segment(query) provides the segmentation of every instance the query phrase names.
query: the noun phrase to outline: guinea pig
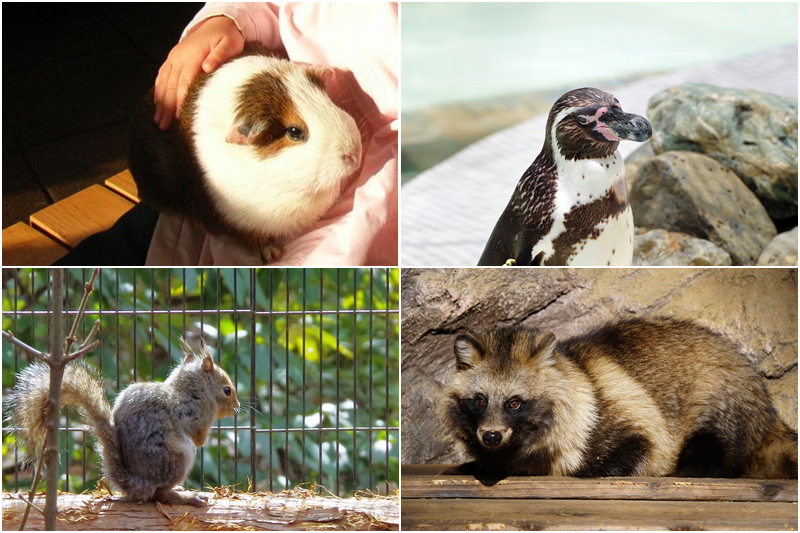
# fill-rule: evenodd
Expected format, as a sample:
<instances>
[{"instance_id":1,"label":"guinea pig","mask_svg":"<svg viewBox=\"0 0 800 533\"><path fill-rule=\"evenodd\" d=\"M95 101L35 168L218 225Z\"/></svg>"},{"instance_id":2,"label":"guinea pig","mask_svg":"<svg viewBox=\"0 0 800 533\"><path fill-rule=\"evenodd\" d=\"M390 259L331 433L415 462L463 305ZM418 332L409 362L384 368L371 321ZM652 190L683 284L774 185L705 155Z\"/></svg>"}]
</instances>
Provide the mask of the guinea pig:
<instances>
[{"instance_id":1,"label":"guinea pig","mask_svg":"<svg viewBox=\"0 0 800 533\"><path fill-rule=\"evenodd\" d=\"M322 67L292 62L264 54L262 49L248 45L244 54L227 62L210 74L201 73L190 86L179 114L168 130L162 132L152 119L155 112L152 89L145 97L133 119L128 152L128 163L142 201L158 209L176 212L197 219L210 231L234 235L247 245L255 247L266 263L280 258L284 241L301 234L322 218L337 200L348 180L359 168L362 150L360 133L353 118L333 103L325 90Z\"/></svg>"}]
</instances>

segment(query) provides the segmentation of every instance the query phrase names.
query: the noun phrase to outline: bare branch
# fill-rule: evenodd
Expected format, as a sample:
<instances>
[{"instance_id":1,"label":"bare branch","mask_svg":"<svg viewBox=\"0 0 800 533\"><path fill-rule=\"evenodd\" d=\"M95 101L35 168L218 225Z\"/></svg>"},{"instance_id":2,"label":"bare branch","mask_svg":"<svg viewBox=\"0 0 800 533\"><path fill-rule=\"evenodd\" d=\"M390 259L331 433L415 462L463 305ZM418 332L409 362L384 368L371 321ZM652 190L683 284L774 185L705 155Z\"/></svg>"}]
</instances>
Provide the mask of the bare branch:
<instances>
[{"instance_id":1,"label":"bare branch","mask_svg":"<svg viewBox=\"0 0 800 533\"><path fill-rule=\"evenodd\" d=\"M1 331L3 338L19 347L41 361L46 362L48 357L46 353L41 352L30 346L18 339L10 332Z\"/></svg>"},{"instance_id":2,"label":"bare branch","mask_svg":"<svg viewBox=\"0 0 800 533\"><path fill-rule=\"evenodd\" d=\"M99 269L94 269L91 279L85 286L85 291L77 314L67 337L63 339L63 299L64 269L51 269L50 274L52 282L52 306L50 318L50 344L53 351L49 356L16 339L12 333L3 331L2 337L48 364L50 371L49 394L46 405L46 422L47 432L41 454L37 463L37 469L27 503L26 509L20 525L20 530L24 529L41 476L43 466L47 475L46 501L44 511L35 507L45 517L45 529L55 530L57 511L58 450L58 426L62 380L66 364L92 350L100 344L99 340L92 340L99 330L102 322L98 319L94 324L88 336L75 352L69 354L69 350L76 341L75 334L82 318Z\"/></svg>"},{"instance_id":3,"label":"bare branch","mask_svg":"<svg viewBox=\"0 0 800 533\"><path fill-rule=\"evenodd\" d=\"M93 350L100 344L100 340L96 340L88 345L83 345L74 352L68 355L64 356L65 361L70 362L81 357L85 354Z\"/></svg>"},{"instance_id":4,"label":"bare branch","mask_svg":"<svg viewBox=\"0 0 800 533\"><path fill-rule=\"evenodd\" d=\"M64 353L69 353L71 346L76 341L75 337L78 325L83 317L88 300L89 297L94 287L93 285L97 275L98 275L99 269L95 268L89 281L85 284L84 293L79 308L72 326L68 335L65 341L65 348Z\"/></svg>"},{"instance_id":5,"label":"bare branch","mask_svg":"<svg viewBox=\"0 0 800 533\"><path fill-rule=\"evenodd\" d=\"M101 320L97 319L94 324L90 332L84 341L79 348L82 348L92 341L93 337L96 336L99 331L101 324Z\"/></svg>"},{"instance_id":6,"label":"bare branch","mask_svg":"<svg viewBox=\"0 0 800 533\"><path fill-rule=\"evenodd\" d=\"M50 270L50 275L52 282L52 302L50 326L50 347L52 351L49 358L50 375L49 392L45 410L46 416L45 426L47 430L44 447L43 460L45 467L46 485L45 518L45 530L56 530L57 511L59 446L58 430L62 383L65 368L63 326L64 321L63 302L64 270L55 268Z\"/></svg>"},{"instance_id":7,"label":"bare branch","mask_svg":"<svg viewBox=\"0 0 800 533\"><path fill-rule=\"evenodd\" d=\"M27 499L28 500L22 499L28 503L26 507L18 529L20 531L24 530L31 508L36 508L40 513L44 514L44 511L38 507L34 506L33 501L40 482L42 475L43 461L44 449L42 449L40 456L37 461L36 466L35 474L32 482L32 486Z\"/></svg>"},{"instance_id":8,"label":"bare branch","mask_svg":"<svg viewBox=\"0 0 800 533\"><path fill-rule=\"evenodd\" d=\"M33 495L31 495L29 499L27 499L21 494L17 494L16 497L27 504L28 504L28 508L32 508L37 511L41 514L44 515L44 510L42 509L38 506L33 503Z\"/></svg>"}]
</instances>

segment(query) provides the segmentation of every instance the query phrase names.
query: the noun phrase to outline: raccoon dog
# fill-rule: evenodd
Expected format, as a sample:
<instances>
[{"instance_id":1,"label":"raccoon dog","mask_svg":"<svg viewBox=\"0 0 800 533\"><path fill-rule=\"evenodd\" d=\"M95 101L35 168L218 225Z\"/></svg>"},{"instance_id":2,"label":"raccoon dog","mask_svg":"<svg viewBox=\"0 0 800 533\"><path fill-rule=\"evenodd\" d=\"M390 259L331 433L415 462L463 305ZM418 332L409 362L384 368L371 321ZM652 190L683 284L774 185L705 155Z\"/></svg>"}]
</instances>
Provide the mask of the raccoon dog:
<instances>
[{"instance_id":1,"label":"raccoon dog","mask_svg":"<svg viewBox=\"0 0 800 533\"><path fill-rule=\"evenodd\" d=\"M457 370L445 388L440 410L452 434L463 443L474 460L467 470L484 475L503 477L508 475L647 476L797 478L797 435L778 418L762 381L748 362L729 341L692 322L669 319L635 319L607 325L587 335L557 343L553 334L517 327L494 329L484 333L459 335L454 342Z\"/></svg>"}]
</instances>

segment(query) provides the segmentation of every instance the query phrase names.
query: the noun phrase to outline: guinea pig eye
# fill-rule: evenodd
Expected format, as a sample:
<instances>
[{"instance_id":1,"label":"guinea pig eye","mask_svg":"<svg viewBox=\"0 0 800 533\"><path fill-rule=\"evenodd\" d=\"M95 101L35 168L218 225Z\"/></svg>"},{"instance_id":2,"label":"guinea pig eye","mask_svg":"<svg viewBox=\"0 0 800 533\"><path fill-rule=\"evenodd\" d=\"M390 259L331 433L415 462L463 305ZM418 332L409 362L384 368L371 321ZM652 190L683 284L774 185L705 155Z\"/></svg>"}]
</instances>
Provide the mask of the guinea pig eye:
<instances>
[{"instance_id":1,"label":"guinea pig eye","mask_svg":"<svg viewBox=\"0 0 800 533\"><path fill-rule=\"evenodd\" d=\"M232 392L231 388L227 386L223 388L223 391L226 396L231 396Z\"/></svg>"},{"instance_id":2,"label":"guinea pig eye","mask_svg":"<svg viewBox=\"0 0 800 533\"><path fill-rule=\"evenodd\" d=\"M306 135L305 131L301 128L296 126L289 126L286 131L286 135L293 141L306 141Z\"/></svg>"}]
</instances>

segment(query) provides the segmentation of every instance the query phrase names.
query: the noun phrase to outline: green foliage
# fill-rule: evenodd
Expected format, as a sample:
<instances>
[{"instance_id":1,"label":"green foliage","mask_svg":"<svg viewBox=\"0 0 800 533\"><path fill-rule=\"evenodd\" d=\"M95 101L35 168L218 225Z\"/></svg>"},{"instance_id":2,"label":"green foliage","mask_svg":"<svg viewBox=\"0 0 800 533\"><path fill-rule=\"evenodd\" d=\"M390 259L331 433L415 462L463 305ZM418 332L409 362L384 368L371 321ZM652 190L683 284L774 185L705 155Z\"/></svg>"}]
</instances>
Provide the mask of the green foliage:
<instances>
[{"instance_id":1,"label":"green foliage","mask_svg":"<svg viewBox=\"0 0 800 533\"><path fill-rule=\"evenodd\" d=\"M163 380L180 358L180 335L203 337L236 384L238 397L244 408L235 418L222 418L210 436L186 485L195 488L233 484L244 491L252 479L255 490L278 490L300 484L316 483L342 495L366 489L384 493L399 482L399 269L105 269L99 274L78 337L86 336L95 320L101 319L100 345L86 360L101 369L110 402L121 389L134 381ZM47 269L5 270L3 281L3 328L37 349L49 351ZM62 477L62 489L76 492L93 488L98 478L99 459L78 430L62 432L62 468L71 475ZM91 271L70 269L65 309L70 312L66 326L70 326ZM14 385L14 371L30 363L27 356L4 341L2 347L4 391ZM3 431L4 467L12 460L13 436ZM74 429L78 417L71 412L68 424ZM14 483L14 477L4 475L3 483Z\"/></svg>"}]
</instances>

